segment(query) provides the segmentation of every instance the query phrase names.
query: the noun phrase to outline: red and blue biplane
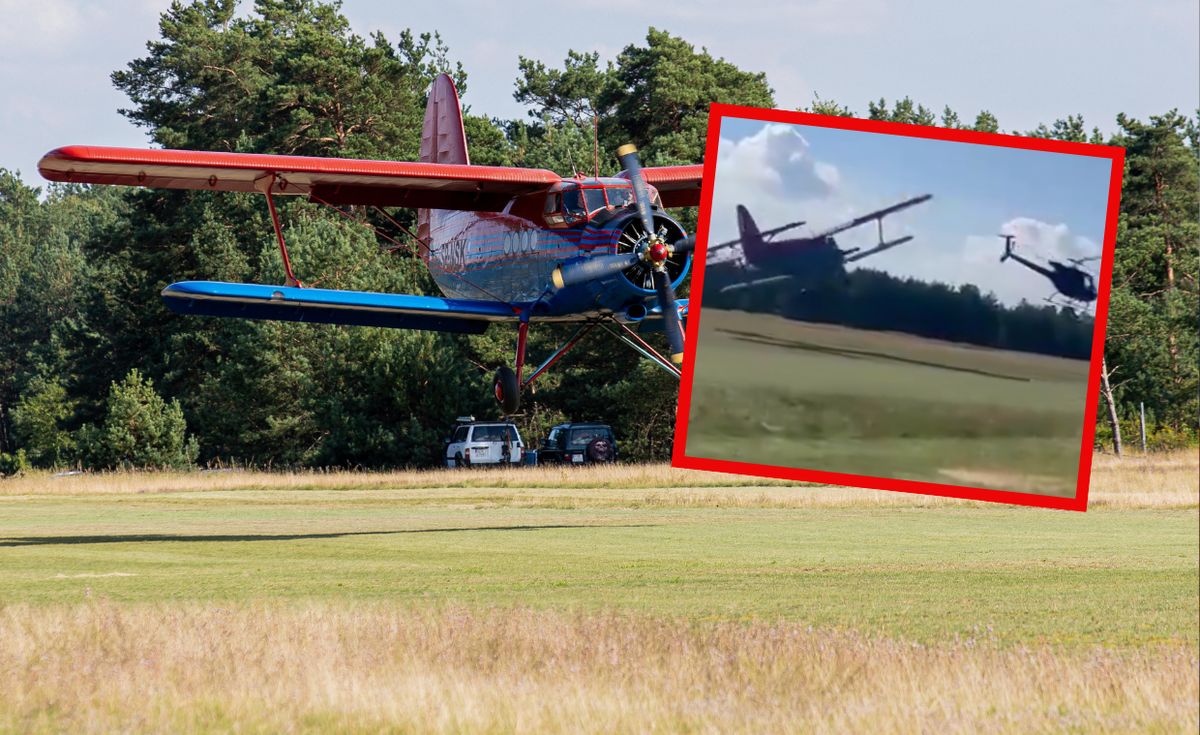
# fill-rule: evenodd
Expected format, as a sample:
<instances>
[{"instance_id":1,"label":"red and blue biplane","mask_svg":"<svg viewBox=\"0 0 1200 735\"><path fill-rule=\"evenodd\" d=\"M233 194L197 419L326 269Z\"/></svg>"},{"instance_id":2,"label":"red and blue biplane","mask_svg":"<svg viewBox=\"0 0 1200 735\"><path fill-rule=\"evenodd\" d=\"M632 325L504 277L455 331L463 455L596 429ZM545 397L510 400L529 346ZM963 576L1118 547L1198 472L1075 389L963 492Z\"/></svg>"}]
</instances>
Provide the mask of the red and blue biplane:
<instances>
[{"instance_id":1,"label":"red and blue biplane","mask_svg":"<svg viewBox=\"0 0 1200 735\"><path fill-rule=\"evenodd\" d=\"M48 152L39 163L39 172L50 181L257 193L265 194L286 272L284 285L188 281L168 285L161 294L168 307L181 314L482 333L495 321L518 326L514 365L498 368L493 389L505 413L518 412L521 392L597 325L610 331L648 359L679 377L683 350L682 318L686 318L687 300L676 300L674 290L688 274L694 241L663 209L700 203L701 165L642 168L633 145L617 151L624 170L613 177L565 178L549 170L470 165L457 90L449 77L441 74L430 87L418 163L198 151L71 146ZM444 297L306 288L293 273L274 198L292 194L337 208L351 205L375 207L391 222L386 207L417 208L416 246ZM528 327L534 321L578 323L578 330L528 375L524 375ZM665 357L629 326L647 319L660 319L670 349Z\"/></svg>"}]
</instances>

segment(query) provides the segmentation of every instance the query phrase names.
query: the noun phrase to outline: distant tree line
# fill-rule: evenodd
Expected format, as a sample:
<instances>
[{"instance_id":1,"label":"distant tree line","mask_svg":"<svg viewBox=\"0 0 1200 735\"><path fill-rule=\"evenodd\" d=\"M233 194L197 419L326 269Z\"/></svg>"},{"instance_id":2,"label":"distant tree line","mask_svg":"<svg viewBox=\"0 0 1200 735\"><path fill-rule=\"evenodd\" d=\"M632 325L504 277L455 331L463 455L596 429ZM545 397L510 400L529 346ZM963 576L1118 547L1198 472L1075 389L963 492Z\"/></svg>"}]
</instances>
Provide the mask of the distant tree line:
<instances>
[{"instance_id":1,"label":"distant tree line","mask_svg":"<svg viewBox=\"0 0 1200 735\"><path fill-rule=\"evenodd\" d=\"M858 328L899 332L1002 349L1045 354L1085 360L1090 358L1093 320L1070 309L1024 302L1011 308L1000 303L991 293L983 293L974 285L955 286L900 277L869 269L857 269L830 285L801 289L784 282L705 296L705 305L773 313L799 320L839 324Z\"/></svg>"},{"instance_id":2,"label":"distant tree line","mask_svg":"<svg viewBox=\"0 0 1200 735\"><path fill-rule=\"evenodd\" d=\"M456 414L495 415L489 393L492 367L511 361L516 336L502 328L471 337L424 332L177 317L162 306L158 293L169 282L185 279L280 282L279 257L261 196L53 185L43 192L0 169L0 471L29 463L46 467L178 466L219 461L278 466L424 466L438 461L442 437ZM469 101L469 79L436 33L356 36L337 4L315 0L256 0L249 12L238 14L235 0L201 0L171 5L145 55L112 76L131 104L122 113L146 130L154 144L170 147L408 160L417 158L426 87L438 72L451 72ZM701 158L710 101L769 107L776 103L765 75L742 70L662 30L652 29L606 64L595 54L571 52L560 68L521 57L515 97L529 109L527 120L501 120L469 112L465 119L473 163L545 167L563 173L616 170L612 152L623 142L637 143L648 166L695 162ZM1128 153L1108 350L1117 408L1126 421L1144 401L1156 434L1195 441L1197 406L1197 121L1172 112L1145 122L1120 117L1117 134L1105 137L1074 116L1030 132L1048 137L1096 140L1126 146ZM667 458L673 439L676 382L613 340L592 340L571 354L538 383L519 425L530 441L564 418L610 422L628 459ZM324 287L437 293L419 258L385 251L370 230L304 201L286 201L281 211L299 277ZM921 124L966 125L948 108L940 117L907 99L870 104L870 117ZM530 359L543 355L565 336L561 327L533 330ZM398 239L404 236L392 224L355 210L352 215ZM830 114L851 114L833 101L817 99L811 109ZM985 110L969 126L997 131L996 118ZM413 212L396 210L400 223L411 226Z\"/></svg>"}]
</instances>

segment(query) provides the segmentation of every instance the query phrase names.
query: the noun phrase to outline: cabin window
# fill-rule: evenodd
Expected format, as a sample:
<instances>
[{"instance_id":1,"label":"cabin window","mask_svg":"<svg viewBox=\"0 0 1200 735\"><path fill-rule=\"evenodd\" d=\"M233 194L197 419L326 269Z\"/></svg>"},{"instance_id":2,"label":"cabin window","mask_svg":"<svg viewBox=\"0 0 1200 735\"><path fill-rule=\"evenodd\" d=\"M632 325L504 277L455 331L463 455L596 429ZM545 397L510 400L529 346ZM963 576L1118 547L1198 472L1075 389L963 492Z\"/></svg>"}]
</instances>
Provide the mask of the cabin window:
<instances>
[{"instance_id":1,"label":"cabin window","mask_svg":"<svg viewBox=\"0 0 1200 735\"><path fill-rule=\"evenodd\" d=\"M547 196L544 207L543 216L546 224L552 227L560 227L565 226L566 222L561 210L562 206L562 201L561 194L554 193Z\"/></svg>"}]
</instances>

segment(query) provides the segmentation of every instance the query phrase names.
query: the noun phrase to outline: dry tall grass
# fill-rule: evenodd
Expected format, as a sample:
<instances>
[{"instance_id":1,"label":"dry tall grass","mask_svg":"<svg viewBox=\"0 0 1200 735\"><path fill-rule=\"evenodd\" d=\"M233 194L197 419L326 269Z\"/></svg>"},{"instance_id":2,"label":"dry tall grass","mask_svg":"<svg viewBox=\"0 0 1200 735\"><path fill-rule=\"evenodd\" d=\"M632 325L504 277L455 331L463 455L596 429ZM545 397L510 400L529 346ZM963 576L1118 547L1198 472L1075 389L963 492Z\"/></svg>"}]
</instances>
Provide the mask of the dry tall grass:
<instances>
[{"instance_id":1,"label":"dry tall grass","mask_svg":"<svg viewBox=\"0 0 1200 735\"><path fill-rule=\"evenodd\" d=\"M574 467L524 467L508 469L448 470L422 470L383 472L263 472L257 471L88 473L62 477L40 472L0 482L0 496L61 495L114 495L150 493L288 490L292 491L369 492L374 496L424 502L461 502L536 507L796 507L927 506L968 505L971 501L852 488L814 485L673 468L665 464ZM1089 502L1090 507L1143 508L1195 507L1200 505L1200 456L1195 449L1172 453L1127 456L1095 455Z\"/></svg>"},{"instance_id":2,"label":"dry tall grass","mask_svg":"<svg viewBox=\"0 0 1200 735\"><path fill-rule=\"evenodd\" d=\"M1194 448L1168 453L1130 454L1120 457L1109 454L1099 454L1094 457L1089 498L1089 506L1144 507L1160 507L1165 506L1194 507L1200 504L1200 451Z\"/></svg>"},{"instance_id":3,"label":"dry tall grass","mask_svg":"<svg viewBox=\"0 0 1200 735\"><path fill-rule=\"evenodd\" d=\"M70 607L0 609L0 731L196 731L597 732L1058 732L1196 732L1199 665L1193 648L1182 645L1123 651L996 647L984 639L928 646L783 624L699 623L610 614L574 614L527 610L410 609L385 606L130 607L101 603Z\"/></svg>"}]
</instances>

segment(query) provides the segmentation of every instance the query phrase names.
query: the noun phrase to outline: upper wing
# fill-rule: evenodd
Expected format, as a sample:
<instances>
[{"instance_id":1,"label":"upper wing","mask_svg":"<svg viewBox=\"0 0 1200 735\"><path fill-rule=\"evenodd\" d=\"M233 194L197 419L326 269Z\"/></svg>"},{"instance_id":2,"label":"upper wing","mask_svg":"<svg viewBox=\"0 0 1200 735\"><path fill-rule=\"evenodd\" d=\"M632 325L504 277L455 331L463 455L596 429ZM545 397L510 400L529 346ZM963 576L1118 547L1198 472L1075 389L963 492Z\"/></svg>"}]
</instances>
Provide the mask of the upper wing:
<instances>
[{"instance_id":1,"label":"upper wing","mask_svg":"<svg viewBox=\"0 0 1200 735\"><path fill-rule=\"evenodd\" d=\"M487 211L500 211L514 196L537 191L563 180L550 170L453 164L384 161L160 149L139 149L92 146L68 146L48 152L39 162L39 171L48 181L245 192L257 191L288 195L302 195L334 205L354 204Z\"/></svg>"},{"instance_id":2,"label":"upper wing","mask_svg":"<svg viewBox=\"0 0 1200 735\"><path fill-rule=\"evenodd\" d=\"M644 180L657 189L664 207L675 207L698 206L700 202L703 164L649 167L642 169ZM622 171L616 176L628 179L628 171Z\"/></svg>"},{"instance_id":3,"label":"upper wing","mask_svg":"<svg viewBox=\"0 0 1200 735\"><path fill-rule=\"evenodd\" d=\"M881 221L885 216L927 201L932 198L932 194L927 194L909 199L888 207L868 213L824 231L814 236L816 238L828 237L873 221Z\"/></svg>"}]
</instances>

